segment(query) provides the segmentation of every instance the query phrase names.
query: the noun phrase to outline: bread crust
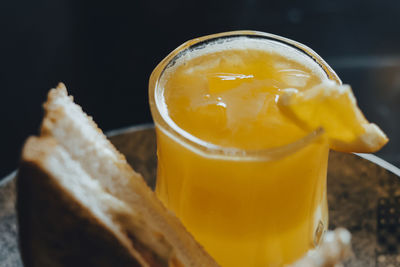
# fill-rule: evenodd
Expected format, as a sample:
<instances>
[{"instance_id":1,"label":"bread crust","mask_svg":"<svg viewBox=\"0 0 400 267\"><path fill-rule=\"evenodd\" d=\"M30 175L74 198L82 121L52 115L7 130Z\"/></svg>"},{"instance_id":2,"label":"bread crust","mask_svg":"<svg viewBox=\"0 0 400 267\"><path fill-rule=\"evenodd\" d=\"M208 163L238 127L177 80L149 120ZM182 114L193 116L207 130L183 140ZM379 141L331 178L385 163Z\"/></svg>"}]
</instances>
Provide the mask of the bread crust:
<instances>
[{"instance_id":1,"label":"bread crust","mask_svg":"<svg viewBox=\"0 0 400 267\"><path fill-rule=\"evenodd\" d=\"M99 181L105 190L128 205L137 212L141 214L139 218L135 218L127 216L120 216L117 220L125 233L134 241L140 241L159 253L163 258L168 258L171 266L209 267L218 265L212 258L185 228L179 219L163 205L154 192L147 185L141 175L135 172L127 162L124 155L119 152L109 141L91 117L84 112L81 107L73 102L73 97L69 96L64 84L60 83L57 88L49 91L47 100L44 104L45 115L41 127L41 136L53 136L64 148L70 152L72 158L80 162L85 170ZM98 169L94 171L88 167L94 159L104 164L100 175ZM100 143L102 151L92 149ZM107 171L108 175L102 175ZM138 226L138 219L141 221Z\"/></svg>"}]
</instances>

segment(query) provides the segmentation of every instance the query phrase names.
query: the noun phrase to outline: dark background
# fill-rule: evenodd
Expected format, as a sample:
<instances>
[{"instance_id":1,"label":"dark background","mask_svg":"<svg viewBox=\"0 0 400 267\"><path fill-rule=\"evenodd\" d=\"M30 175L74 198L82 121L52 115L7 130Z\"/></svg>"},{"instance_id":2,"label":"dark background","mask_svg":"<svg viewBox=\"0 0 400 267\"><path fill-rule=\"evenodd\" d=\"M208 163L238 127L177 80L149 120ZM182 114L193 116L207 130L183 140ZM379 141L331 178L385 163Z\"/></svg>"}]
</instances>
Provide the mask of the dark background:
<instances>
[{"instance_id":1,"label":"dark background","mask_svg":"<svg viewBox=\"0 0 400 267\"><path fill-rule=\"evenodd\" d=\"M256 30L277 34L296 40L309 46L322 56L336 71L344 82L352 85L360 106L369 120L378 123L392 140L378 155L400 167L400 128L399 124L400 94L400 0L353 1L349 0L280 1L250 0L243 1L215 0L192 1L162 0L103 1L39 0L34 1L2 0L0 6L0 178L16 168L21 147L26 136L37 133L42 115L41 103L45 100L46 92L60 81L64 82L75 98L105 131L113 129L151 121L147 95L147 86L149 75L158 62L172 50L185 41L203 35L225 31L245 29Z\"/></svg>"}]
</instances>

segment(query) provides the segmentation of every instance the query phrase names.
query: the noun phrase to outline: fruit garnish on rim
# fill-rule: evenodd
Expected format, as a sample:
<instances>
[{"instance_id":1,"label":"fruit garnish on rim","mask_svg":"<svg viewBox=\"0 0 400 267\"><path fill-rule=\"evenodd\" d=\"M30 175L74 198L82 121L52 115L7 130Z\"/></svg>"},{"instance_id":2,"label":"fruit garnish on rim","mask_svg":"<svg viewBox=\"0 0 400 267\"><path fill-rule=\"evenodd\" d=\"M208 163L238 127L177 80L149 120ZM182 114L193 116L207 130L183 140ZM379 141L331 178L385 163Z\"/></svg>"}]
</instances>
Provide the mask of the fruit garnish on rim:
<instances>
[{"instance_id":1,"label":"fruit garnish on rim","mask_svg":"<svg viewBox=\"0 0 400 267\"><path fill-rule=\"evenodd\" d=\"M353 93L349 85L340 85L332 81L326 81L306 91L299 91L296 89L284 89L282 94L278 100L278 106L282 112L302 128L309 131L322 127L325 131L328 138L331 149L343 152L351 152L370 153L375 152L384 146L389 141L384 132L375 124L368 121L359 108Z\"/></svg>"}]
</instances>

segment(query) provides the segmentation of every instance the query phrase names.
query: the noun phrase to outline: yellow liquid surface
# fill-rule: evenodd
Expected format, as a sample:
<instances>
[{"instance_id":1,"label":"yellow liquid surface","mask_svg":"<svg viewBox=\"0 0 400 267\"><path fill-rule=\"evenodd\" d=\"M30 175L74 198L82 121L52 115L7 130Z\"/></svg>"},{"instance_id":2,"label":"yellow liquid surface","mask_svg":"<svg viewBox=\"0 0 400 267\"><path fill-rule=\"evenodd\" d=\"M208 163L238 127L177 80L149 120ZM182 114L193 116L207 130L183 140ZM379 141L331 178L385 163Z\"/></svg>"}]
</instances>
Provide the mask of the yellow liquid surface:
<instances>
[{"instance_id":1,"label":"yellow liquid surface","mask_svg":"<svg viewBox=\"0 0 400 267\"><path fill-rule=\"evenodd\" d=\"M315 232L320 221L326 228L327 218L326 193L326 175L328 146L324 139L320 139L289 155L268 160L245 161L230 159L216 159L195 152L172 139L161 129L157 127L158 159L158 173L156 191L161 200L179 217L187 228L221 266L281 266L297 259L314 246ZM221 146L248 149L265 149L286 145L302 138L308 134L281 113L277 105L277 99L283 90L290 88L305 90L321 82L321 77L298 61L290 59L275 51L265 51L257 49L233 49L222 51L216 51L186 60L165 75L164 97L168 115L177 126L201 140Z\"/></svg>"}]
</instances>

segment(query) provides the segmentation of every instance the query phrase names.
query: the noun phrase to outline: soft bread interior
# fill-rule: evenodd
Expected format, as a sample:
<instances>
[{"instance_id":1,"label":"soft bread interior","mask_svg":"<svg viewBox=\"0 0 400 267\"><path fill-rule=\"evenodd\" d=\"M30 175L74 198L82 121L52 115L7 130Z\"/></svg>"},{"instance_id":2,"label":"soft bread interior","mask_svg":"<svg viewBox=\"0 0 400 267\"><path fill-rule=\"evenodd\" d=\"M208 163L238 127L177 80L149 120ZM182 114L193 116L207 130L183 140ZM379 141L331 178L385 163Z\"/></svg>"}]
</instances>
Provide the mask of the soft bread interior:
<instances>
[{"instance_id":1,"label":"soft bread interior","mask_svg":"<svg viewBox=\"0 0 400 267\"><path fill-rule=\"evenodd\" d=\"M99 182L86 173L79 162L73 160L67 151L63 147L58 145L56 140L51 137L30 137L27 141L24 147L22 158L25 162L31 162L46 172L49 177L53 177L52 182L56 183L67 194L90 212L93 217L97 218L97 221L101 222L107 230L111 232L138 261L142 266L148 266L146 262L139 253L132 245L131 241L123 232L113 215L115 213L125 214L127 216L134 216L133 211L127 205L110 194L104 191Z\"/></svg>"},{"instance_id":2,"label":"soft bread interior","mask_svg":"<svg viewBox=\"0 0 400 267\"><path fill-rule=\"evenodd\" d=\"M48 100L44 105L46 114L42 126L42 135L49 135L54 137L57 141L71 156L75 161L80 163L81 167L89 176L94 177L105 190L118 199L125 203L141 216L141 221L137 218L128 216L121 216L121 220L126 227L126 231L151 247L158 247L161 241L172 246L177 260L185 266L216 266L216 264L208 254L203 250L186 230L176 217L169 213L146 184L140 175L133 171L126 161L125 157L116 150L89 116L85 114L79 106L74 103L72 97L68 96L65 86L61 83L57 88L49 91ZM147 232L142 232L143 227L137 227L137 220L146 225Z\"/></svg>"}]
</instances>

